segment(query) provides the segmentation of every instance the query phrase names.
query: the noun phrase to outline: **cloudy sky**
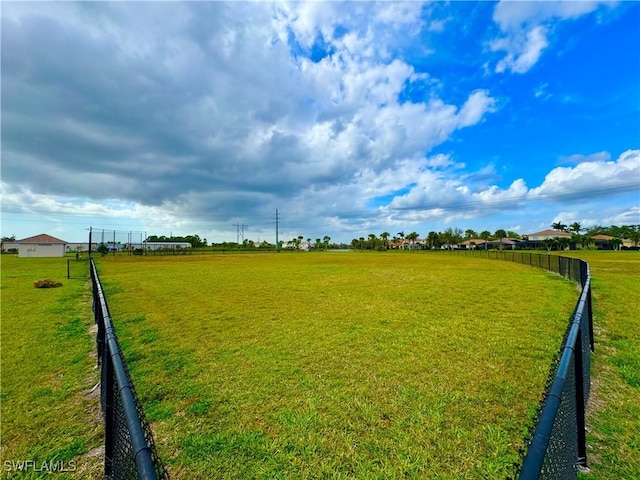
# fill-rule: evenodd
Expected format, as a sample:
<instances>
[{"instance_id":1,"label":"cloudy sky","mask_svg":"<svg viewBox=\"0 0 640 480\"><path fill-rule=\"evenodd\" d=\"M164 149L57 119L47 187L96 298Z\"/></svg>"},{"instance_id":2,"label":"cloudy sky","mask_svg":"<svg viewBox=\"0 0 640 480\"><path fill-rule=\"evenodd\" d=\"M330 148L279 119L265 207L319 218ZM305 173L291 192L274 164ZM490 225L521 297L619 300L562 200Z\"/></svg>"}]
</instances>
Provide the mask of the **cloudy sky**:
<instances>
[{"instance_id":1,"label":"cloudy sky","mask_svg":"<svg viewBox=\"0 0 640 480\"><path fill-rule=\"evenodd\" d=\"M236 240L236 224L245 224L245 238L275 241L275 211L279 210L280 238L330 236L334 242L375 234L417 231L421 236L450 227L494 231L499 228L529 233L548 228L554 222L610 225L640 224L640 3L636 2L333 2L171 2L1 2L2 235L20 238L45 232L71 242L87 239L86 227L141 231L159 235L198 234L210 241Z\"/></svg>"}]
</instances>

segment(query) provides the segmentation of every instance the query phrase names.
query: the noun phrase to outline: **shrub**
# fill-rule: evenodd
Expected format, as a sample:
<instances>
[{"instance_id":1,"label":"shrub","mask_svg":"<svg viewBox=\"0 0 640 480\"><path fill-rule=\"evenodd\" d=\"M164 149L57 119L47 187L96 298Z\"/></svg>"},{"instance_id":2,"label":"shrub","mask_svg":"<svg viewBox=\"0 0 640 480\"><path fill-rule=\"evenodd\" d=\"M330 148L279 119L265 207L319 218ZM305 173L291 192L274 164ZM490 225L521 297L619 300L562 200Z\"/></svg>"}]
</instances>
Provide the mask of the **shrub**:
<instances>
[{"instance_id":1,"label":"shrub","mask_svg":"<svg viewBox=\"0 0 640 480\"><path fill-rule=\"evenodd\" d=\"M34 282L34 287L37 288L52 288L61 287L62 283L49 279L44 279Z\"/></svg>"}]
</instances>

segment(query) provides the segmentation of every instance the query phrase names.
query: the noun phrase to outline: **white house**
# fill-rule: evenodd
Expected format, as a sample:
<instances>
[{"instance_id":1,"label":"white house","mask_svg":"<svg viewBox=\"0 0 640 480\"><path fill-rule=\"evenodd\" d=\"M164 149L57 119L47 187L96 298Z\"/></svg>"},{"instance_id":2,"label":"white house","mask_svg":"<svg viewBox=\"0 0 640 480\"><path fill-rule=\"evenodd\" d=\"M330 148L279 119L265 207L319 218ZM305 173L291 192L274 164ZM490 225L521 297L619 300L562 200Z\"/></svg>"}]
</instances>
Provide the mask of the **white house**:
<instances>
[{"instance_id":1,"label":"white house","mask_svg":"<svg viewBox=\"0 0 640 480\"><path fill-rule=\"evenodd\" d=\"M16 241L18 245L18 253L19 257L65 257L67 242L46 234L37 235Z\"/></svg>"}]
</instances>

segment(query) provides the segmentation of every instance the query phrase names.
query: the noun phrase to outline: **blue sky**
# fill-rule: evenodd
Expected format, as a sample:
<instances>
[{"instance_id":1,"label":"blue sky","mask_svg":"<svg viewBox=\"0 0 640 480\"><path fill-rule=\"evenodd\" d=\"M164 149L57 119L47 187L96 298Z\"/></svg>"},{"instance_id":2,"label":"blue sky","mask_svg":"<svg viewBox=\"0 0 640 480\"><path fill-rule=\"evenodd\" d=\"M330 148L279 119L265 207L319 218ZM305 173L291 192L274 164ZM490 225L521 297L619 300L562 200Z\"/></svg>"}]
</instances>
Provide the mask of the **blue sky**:
<instances>
[{"instance_id":1,"label":"blue sky","mask_svg":"<svg viewBox=\"0 0 640 480\"><path fill-rule=\"evenodd\" d=\"M501 228L524 234L546 229L554 222L606 225L640 224L640 2L507 2L290 2L111 2L2 2L2 235L20 238L45 232L69 241L85 240L87 227L142 231L157 235L196 234L215 242L236 239L236 224L245 224L245 238L275 241L275 210L279 210L280 238L329 236L343 242L368 234L441 231L448 227L494 231Z\"/></svg>"}]
</instances>

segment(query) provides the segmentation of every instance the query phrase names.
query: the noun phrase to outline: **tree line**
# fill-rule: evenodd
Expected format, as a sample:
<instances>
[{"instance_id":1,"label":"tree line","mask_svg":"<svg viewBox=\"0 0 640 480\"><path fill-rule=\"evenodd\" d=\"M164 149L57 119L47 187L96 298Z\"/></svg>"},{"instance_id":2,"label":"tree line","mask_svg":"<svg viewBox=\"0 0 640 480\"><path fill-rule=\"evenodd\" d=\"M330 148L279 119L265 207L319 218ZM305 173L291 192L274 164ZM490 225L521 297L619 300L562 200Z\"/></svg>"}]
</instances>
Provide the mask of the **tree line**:
<instances>
[{"instance_id":1,"label":"tree line","mask_svg":"<svg viewBox=\"0 0 640 480\"><path fill-rule=\"evenodd\" d=\"M599 235L607 235L614 238L610 241L613 248L619 248L624 239L630 239L636 247L640 242L640 225L629 225L604 227L599 225L583 228L579 222L575 222L570 225L566 225L561 222L555 222L550 226L555 231L570 233L572 237L560 236L544 240L540 243L550 250L555 248L564 249L572 245L579 245L583 248L589 248L594 245L594 236ZM429 231L422 242L427 249L450 248L467 240L480 239L486 241L500 241L507 239L529 240L527 235L522 235L510 230L499 229L493 232L486 230L478 232L472 229L463 230L456 227L451 227L441 232ZM414 231L406 235L403 230L392 236L386 231L378 235L371 233L366 237L355 238L351 240L351 248L365 250L387 250L391 248L414 248L420 235Z\"/></svg>"},{"instance_id":2,"label":"tree line","mask_svg":"<svg viewBox=\"0 0 640 480\"><path fill-rule=\"evenodd\" d=\"M202 238L198 235L174 236L163 236L151 235L147 237L147 242L188 242L195 248L204 248L230 250L238 249L249 250L253 249L272 250L279 249L302 250L326 250L340 248L349 248L363 250L388 250L394 248L415 248L421 236L416 230L406 234L402 230L394 234L385 231L379 234L371 233L364 237L353 238L349 244L330 243L331 239L329 235L313 240L299 235L287 241L280 240L277 245L264 241L259 243L246 238L242 243L232 242L208 243L206 238ZM629 239L637 246L640 242L640 225L613 225L606 227L598 225L585 228L578 222L567 225L561 222L551 223L551 229L560 232L570 233L571 237L561 236L539 242L548 249L563 249L578 245L582 248L590 248L594 243L593 237L597 235L607 235L613 237L611 244L613 248L618 248L622 243L622 239ZM422 242L427 249L450 248L467 240L480 239L486 241L500 241L504 239L528 240L527 236L510 230L498 229L493 232L486 230L478 232L472 229L463 230L456 227L450 227L442 231L428 231Z\"/></svg>"}]
</instances>

